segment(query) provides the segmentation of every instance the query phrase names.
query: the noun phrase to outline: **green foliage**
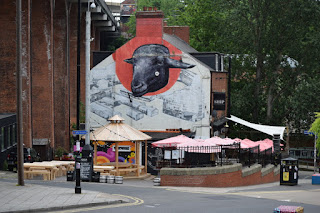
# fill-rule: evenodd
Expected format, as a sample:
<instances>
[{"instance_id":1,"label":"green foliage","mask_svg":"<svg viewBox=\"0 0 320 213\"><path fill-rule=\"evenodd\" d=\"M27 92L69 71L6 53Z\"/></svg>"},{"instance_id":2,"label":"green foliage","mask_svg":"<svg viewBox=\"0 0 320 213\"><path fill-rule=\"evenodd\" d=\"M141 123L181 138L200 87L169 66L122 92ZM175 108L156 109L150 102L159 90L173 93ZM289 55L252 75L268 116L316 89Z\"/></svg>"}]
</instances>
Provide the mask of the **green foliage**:
<instances>
[{"instance_id":1,"label":"green foliage","mask_svg":"<svg viewBox=\"0 0 320 213\"><path fill-rule=\"evenodd\" d=\"M190 45L200 51L217 51L229 54L232 58L231 114L241 117L253 122L276 125L289 125L291 129L307 129L312 120L312 113L317 110L320 103L320 99L315 98L315 94L319 94L320 90L319 64L320 58L320 23L316 17L320 17L320 2L303 0L262 0L258 1L244 0L200 0L196 1L190 0L183 0L184 5L177 17L170 16L169 21L178 25L190 25Z\"/></svg>"},{"instance_id":2,"label":"green foliage","mask_svg":"<svg viewBox=\"0 0 320 213\"><path fill-rule=\"evenodd\" d=\"M136 33L136 18L135 14L137 13L134 13L131 17L130 15L129 21L124 25L128 27L128 29L127 33L129 34L129 38L131 38L135 37Z\"/></svg>"},{"instance_id":3,"label":"green foliage","mask_svg":"<svg viewBox=\"0 0 320 213\"><path fill-rule=\"evenodd\" d=\"M138 12L145 6L157 7L164 12L169 25L186 25L190 27L190 45L199 51L216 51L225 53L232 57L231 114L256 123L275 125L284 125L296 130L307 129L313 120L313 113L319 109L320 99L316 98L316 94L320 94L320 78L319 74L320 66L320 23L318 19L320 15L320 1L296 0L261 0L257 1L245 0L183 0L138 0ZM135 16L132 16L128 24L133 36L135 35Z\"/></svg>"},{"instance_id":4,"label":"green foliage","mask_svg":"<svg viewBox=\"0 0 320 213\"><path fill-rule=\"evenodd\" d=\"M315 120L312 124L310 129L308 130L314 133L317 137L316 145L318 152L318 157L320 154L320 112L316 112L315 115L316 119Z\"/></svg>"},{"instance_id":5,"label":"green foliage","mask_svg":"<svg viewBox=\"0 0 320 213\"><path fill-rule=\"evenodd\" d=\"M112 40L112 42L109 42L111 43L107 46L107 50L110 51L114 51L123 45L127 42L127 39L122 36L118 37Z\"/></svg>"},{"instance_id":6,"label":"green foliage","mask_svg":"<svg viewBox=\"0 0 320 213\"><path fill-rule=\"evenodd\" d=\"M62 157L63 154L68 152L67 151L65 148L61 147L57 147L54 152L54 155L58 157Z\"/></svg>"},{"instance_id":7,"label":"green foliage","mask_svg":"<svg viewBox=\"0 0 320 213\"><path fill-rule=\"evenodd\" d=\"M80 123L85 123L85 106L83 102L80 102L80 116L79 114Z\"/></svg>"}]
</instances>

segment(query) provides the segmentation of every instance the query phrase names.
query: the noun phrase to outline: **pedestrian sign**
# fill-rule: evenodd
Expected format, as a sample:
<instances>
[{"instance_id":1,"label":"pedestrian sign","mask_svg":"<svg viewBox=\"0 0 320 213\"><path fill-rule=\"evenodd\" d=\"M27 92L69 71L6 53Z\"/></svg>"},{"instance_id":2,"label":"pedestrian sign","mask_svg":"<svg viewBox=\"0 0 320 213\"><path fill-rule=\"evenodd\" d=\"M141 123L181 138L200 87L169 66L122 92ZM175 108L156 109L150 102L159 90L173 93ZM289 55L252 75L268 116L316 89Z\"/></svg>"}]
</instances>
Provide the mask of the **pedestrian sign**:
<instances>
[{"instance_id":1,"label":"pedestrian sign","mask_svg":"<svg viewBox=\"0 0 320 213\"><path fill-rule=\"evenodd\" d=\"M74 135L83 135L87 134L87 131L85 130L73 130L72 133Z\"/></svg>"},{"instance_id":2,"label":"pedestrian sign","mask_svg":"<svg viewBox=\"0 0 320 213\"><path fill-rule=\"evenodd\" d=\"M304 132L305 135L314 135L314 133L310 131L306 130Z\"/></svg>"}]
</instances>

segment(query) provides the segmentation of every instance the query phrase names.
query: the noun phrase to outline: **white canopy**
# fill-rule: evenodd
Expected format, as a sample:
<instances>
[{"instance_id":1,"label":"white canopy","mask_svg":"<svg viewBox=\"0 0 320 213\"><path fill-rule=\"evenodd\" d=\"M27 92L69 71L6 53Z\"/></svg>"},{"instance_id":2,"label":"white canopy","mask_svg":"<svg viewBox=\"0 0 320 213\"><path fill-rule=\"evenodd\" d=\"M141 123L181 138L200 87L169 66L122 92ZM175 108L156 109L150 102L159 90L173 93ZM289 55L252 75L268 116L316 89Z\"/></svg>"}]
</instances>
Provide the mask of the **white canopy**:
<instances>
[{"instance_id":1,"label":"white canopy","mask_svg":"<svg viewBox=\"0 0 320 213\"><path fill-rule=\"evenodd\" d=\"M235 116L231 115L231 117L227 119L232 121L243 125L259 131L265 133L269 135L280 135L280 139L283 140L283 135L286 127L278 126L272 126L256 124L248 122Z\"/></svg>"}]
</instances>

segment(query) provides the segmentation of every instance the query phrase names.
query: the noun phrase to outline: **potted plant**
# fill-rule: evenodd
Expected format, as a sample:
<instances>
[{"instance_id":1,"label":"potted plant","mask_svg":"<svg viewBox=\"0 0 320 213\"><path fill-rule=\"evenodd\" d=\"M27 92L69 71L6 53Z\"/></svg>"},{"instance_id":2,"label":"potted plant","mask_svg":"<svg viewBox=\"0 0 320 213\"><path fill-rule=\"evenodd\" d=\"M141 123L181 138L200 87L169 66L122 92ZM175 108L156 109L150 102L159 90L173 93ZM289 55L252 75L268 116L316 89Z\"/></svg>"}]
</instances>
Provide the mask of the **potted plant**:
<instances>
[{"instance_id":1,"label":"potted plant","mask_svg":"<svg viewBox=\"0 0 320 213\"><path fill-rule=\"evenodd\" d=\"M61 160L62 157L64 153L68 153L67 152L63 147L57 147L55 150L54 155L54 159L57 160Z\"/></svg>"}]
</instances>

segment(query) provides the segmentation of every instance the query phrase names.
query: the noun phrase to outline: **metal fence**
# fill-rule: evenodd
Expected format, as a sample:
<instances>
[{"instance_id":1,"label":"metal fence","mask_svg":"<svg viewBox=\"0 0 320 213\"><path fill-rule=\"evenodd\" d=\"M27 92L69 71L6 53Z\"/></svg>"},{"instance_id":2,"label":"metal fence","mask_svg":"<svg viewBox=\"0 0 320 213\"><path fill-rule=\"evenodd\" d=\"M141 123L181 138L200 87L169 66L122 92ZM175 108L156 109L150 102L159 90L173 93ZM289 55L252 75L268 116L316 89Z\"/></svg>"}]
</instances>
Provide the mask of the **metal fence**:
<instances>
[{"instance_id":1,"label":"metal fence","mask_svg":"<svg viewBox=\"0 0 320 213\"><path fill-rule=\"evenodd\" d=\"M240 163L244 166L250 166L256 163L260 164L264 167L268 164L278 164L279 162L276 155L272 151L272 147L261 152L258 144L256 147L246 148L241 148L240 143L236 143L231 145L207 146L200 146L172 147L162 147L163 157L156 162L156 167L159 169L163 167L180 168L207 167L229 165L236 163Z\"/></svg>"}]
</instances>

